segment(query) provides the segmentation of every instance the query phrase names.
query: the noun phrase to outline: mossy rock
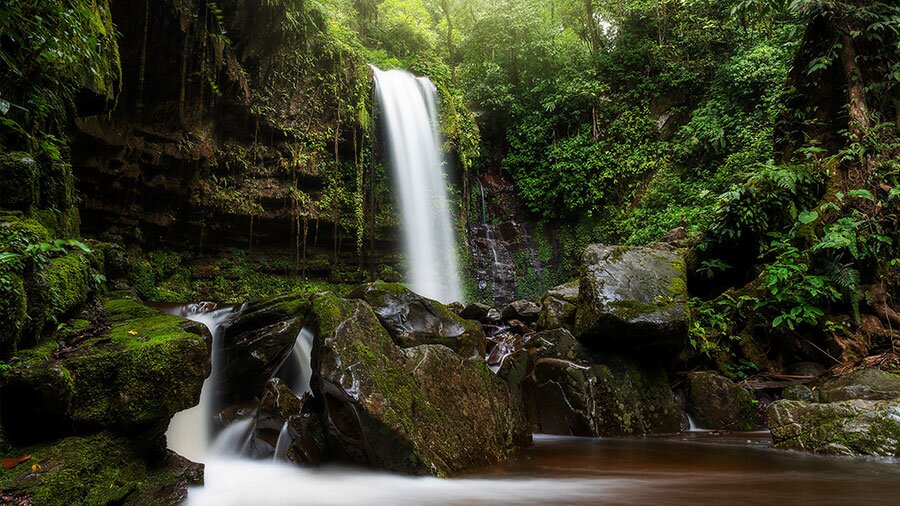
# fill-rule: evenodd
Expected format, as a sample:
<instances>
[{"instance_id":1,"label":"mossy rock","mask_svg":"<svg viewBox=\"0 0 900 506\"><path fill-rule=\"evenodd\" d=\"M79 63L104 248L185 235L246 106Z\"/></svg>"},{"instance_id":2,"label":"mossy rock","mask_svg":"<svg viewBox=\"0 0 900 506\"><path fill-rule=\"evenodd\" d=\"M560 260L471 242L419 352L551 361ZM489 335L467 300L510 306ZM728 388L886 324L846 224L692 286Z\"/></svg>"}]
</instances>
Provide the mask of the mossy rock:
<instances>
[{"instance_id":1,"label":"mossy rock","mask_svg":"<svg viewBox=\"0 0 900 506\"><path fill-rule=\"evenodd\" d=\"M167 454L161 461L147 456L130 439L105 432L82 437L72 437L36 446L12 449L14 456L31 455L30 459L10 469L0 468L0 491L24 504L48 506L177 504L185 499L188 485L196 485L202 482L203 465L192 463L172 453Z\"/></svg>"},{"instance_id":2,"label":"mossy rock","mask_svg":"<svg viewBox=\"0 0 900 506\"><path fill-rule=\"evenodd\" d=\"M15 209L27 211L39 204L39 180L40 172L38 163L30 154L21 152L15 152L4 154L0 153L0 186L3 190L0 194L0 208Z\"/></svg>"},{"instance_id":3,"label":"mossy rock","mask_svg":"<svg viewBox=\"0 0 900 506\"><path fill-rule=\"evenodd\" d=\"M67 239L77 238L80 234L80 214L75 206L50 209L40 209L32 211L32 216L45 227L53 233L54 237L58 238Z\"/></svg>"},{"instance_id":4,"label":"mossy rock","mask_svg":"<svg viewBox=\"0 0 900 506\"><path fill-rule=\"evenodd\" d=\"M711 429L744 430L751 430L760 426L757 400L751 391L725 377L710 371L699 371L688 374L686 384L686 409L700 427Z\"/></svg>"},{"instance_id":5,"label":"mossy rock","mask_svg":"<svg viewBox=\"0 0 900 506\"><path fill-rule=\"evenodd\" d=\"M635 247L592 245L587 248L583 256L581 277L575 321L575 336L588 346L597 349L610 348L626 348L632 350L641 347L650 347L676 349L684 345L687 337L686 315L684 305L688 296L683 252L649 247Z\"/></svg>"},{"instance_id":6,"label":"mossy rock","mask_svg":"<svg viewBox=\"0 0 900 506\"><path fill-rule=\"evenodd\" d=\"M133 432L166 422L175 413L197 404L203 381L209 373L208 333L202 326L177 317L165 315L131 300L120 299L105 302L107 332L89 339L71 349L59 350L55 341L21 352L11 361L12 368L4 375L0 392L3 398L0 414L8 436L17 440L35 441L66 433L108 429L123 432Z\"/></svg>"},{"instance_id":7,"label":"mossy rock","mask_svg":"<svg viewBox=\"0 0 900 506\"><path fill-rule=\"evenodd\" d=\"M597 363L590 364L557 358L541 358L536 361L534 369L533 398L536 404L530 411L536 412L541 432L561 435L584 436L613 436L670 433L679 431L681 421L681 412L674 394L670 388L663 367L642 365L622 356L612 355L597 359Z\"/></svg>"},{"instance_id":8,"label":"mossy rock","mask_svg":"<svg viewBox=\"0 0 900 506\"><path fill-rule=\"evenodd\" d=\"M481 325L474 321L465 319L454 313L441 303L421 296L414 293L401 284L393 283L375 282L363 285L352 291L348 297L365 300L374 311L382 325L386 328L398 346L409 347L425 344L438 344L446 346L464 357L484 357L486 341Z\"/></svg>"},{"instance_id":9,"label":"mossy rock","mask_svg":"<svg viewBox=\"0 0 900 506\"><path fill-rule=\"evenodd\" d=\"M573 280L568 283L554 287L544 294L541 300L541 306L536 325L540 328L547 329L564 328L572 330L576 311L580 286L579 280Z\"/></svg>"},{"instance_id":10,"label":"mossy rock","mask_svg":"<svg viewBox=\"0 0 900 506\"><path fill-rule=\"evenodd\" d=\"M91 292L92 276L96 271L92 269L90 256L82 252L71 252L64 256L51 259L41 273L49 287L50 317L58 318L83 305Z\"/></svg>"},{"instance_id":11,"label":"mossy rock","mask_svg":"<svg viewBox=\"0 0 900 506\"><path fill-rule=\"evenodd\" d=\"M37 220L30 218L23 217L20 213L5 213L0 216L0 251L23 253L29 244L37 244L50 241L51 236L47 228Z\"/></svg>"},{"instance_id":12,"label":"mossy rock","mask_svg":"<svg viewBox=\"0 0 900 506\"><path fill-rule=\"evenodd\" d=\"M814 403L790 400L778 400L767 407L767 416L775 448L838 455L868 455L890 457L900 457L900 400L854 400L826 403Z\"/></svg>"},{"instance_id":13,"label":"mossy rock","mask_svg":"<svg viewBox=\"0 0 900 506\"><path fill-rule=\"evenodd\" d=\"M855 371L827 380L820 387L820 397L822 402L834 402L854 399L877 400L883 400L900 398L900 375L876 369L867 368Z\"/></svg>"},{"instance_id":14,"label":"mossy rock","mask_svg":"<svg viewBox=\"0 0 900 506\"><path fill-rule=\"evenodd\" d=\"M27 322L27 299L24 281L20 275L9 272L0 272L0 358L5 358L17 350L22 332Z\"/></svg>"},{"instance_id":15,"label":"mossy rock","mask_svg":"<svg viewBox=\"0 0 900 506\"><path fill-rule=\"evenodd\" d=\"M485 465L505 458L512 452L530 443L530 431L518 402L505 383L490 371L481 356L466 360L444 345L423 345L400 348L365 301L341 299L330 293L312 298L312 329L315 335L313 384L314 394L324 400L326 425L332 451L345 455L361 464L402 473L447 476L464 469Z\"/></svg>"}]
</instances>

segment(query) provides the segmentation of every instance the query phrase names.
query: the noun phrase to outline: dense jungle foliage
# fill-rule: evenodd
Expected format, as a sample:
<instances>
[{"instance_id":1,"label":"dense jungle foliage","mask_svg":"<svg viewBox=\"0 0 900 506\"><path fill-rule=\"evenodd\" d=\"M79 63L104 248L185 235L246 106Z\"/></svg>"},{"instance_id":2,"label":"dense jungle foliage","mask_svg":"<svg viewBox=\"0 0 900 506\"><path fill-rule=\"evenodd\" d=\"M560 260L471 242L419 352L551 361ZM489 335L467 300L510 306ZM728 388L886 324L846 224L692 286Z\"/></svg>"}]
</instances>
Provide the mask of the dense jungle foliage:
<instances>
[{"instance_id":1,"label":"dense jungle foliage","mask_svg":"<svg viewBox=\"0 0 900 506\"><path fill-rule=\"evenodd\" d=\"M390 221L388 190L375 179L384 172L370 161L372 110L365 64L408 69L431 77L441 92L443 130L459 176L454 178L462 235L469 218L478 214L471 182L481 174L500 173L514 182L523 218L542 225L558 252L539 248L540 259L557 263L557 282L571 278L582 247L591 242L648 244L679 226L687 233L694 312L692 342L697 350L731 368L760 368L743 342L775 333L804 337L810 332L840 334L859 327L871 313L887 327L900 325L893 298L898 294L900 173L900 4L885 0L172 0L202 51L194 77L201 99L186 110L184 74L179 105L166 113L182 121L238 89L254 114L289 141L291 153L232 153L232 167L250 166L248 159L282 157L285 170L296 170L288 196L296 223L297 274L311 219L334 214L334 258L343 233L361 253L379 225ZM143 111L145 49L140 54L139 83L123 83L115 30L105 0L9 0L0 5L0 153L27 152L40 162L41 178L67 160L69 124L83 109ZM245 207L252 217L270 189L257 186L248 194L233 174L210 179L203 197L219 207ZM306 194L300 183L312 166L328 175L322 194ZM21 257L41 248L24 246L1 258L5 269L21 269ZM290 40L296 52L264 53L275 39ZM861 357L884 342L868 342L847 352ZM65 207L46 200L35 206L63 216ZM352 131L352 154L338 147ZM71 239L72 226L52 236ZM51 244L50 237L31 242Z\"/></svg>"}]
</instances>

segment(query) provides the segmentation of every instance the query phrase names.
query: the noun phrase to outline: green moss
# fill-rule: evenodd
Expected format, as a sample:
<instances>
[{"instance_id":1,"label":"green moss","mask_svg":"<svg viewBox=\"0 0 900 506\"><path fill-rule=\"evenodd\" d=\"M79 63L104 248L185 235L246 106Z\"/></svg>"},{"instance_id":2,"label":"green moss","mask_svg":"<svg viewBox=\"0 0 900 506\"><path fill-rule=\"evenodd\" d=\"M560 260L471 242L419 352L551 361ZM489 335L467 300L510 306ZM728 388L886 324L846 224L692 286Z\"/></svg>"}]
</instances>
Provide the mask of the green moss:
<instances>
[{"instance_id":1,"label":"green moss","mask_svg":"<svg viewBox=\"0 0 900 506\"><path fill-rule=\"evenodd\" d=\"M668 295L674 299L686 300L688 293L686 279L683 277L673 277L670 282L669 286L667 287Z\"/></svg>"},{"instance_id":2,"label":"green moss","mask_svg":"<svg viewBox=\"0 0 900 506\"><path fill-rule=\"evenodd\" d=\"M51 356L58 346L55 342L19 352L8 375L3 393L24 403L33 398L35 406L27 411L40 411L44 418L67 422L80 429L114 428L118 430L131 430L164 420L177 412L197 404L202 383L208 372L208 348L202 336L184 329L193 325L178 317L165 315L131 300L106 301L107 324L111 327L108 334L87 340L61 358ZM30 413L5 412L6 420L27 436Z\"/></svg>"},{"instance_id":3,"label":"green moss","mask_svg":"<svg viewBox=\"0 0 900 506\"><path fill-rule=\"evenodd\" d=\"M0 216L0 251L4 251L20 253L24 252L26 248L29 244L35 244L45 242L49 242L51 237L47 229L38 221L34 219L22 217L21 215L7 213Z\"/></svg>"},{"instance_id":4,"label":"green moss","mask_svg":"<svg viewBox=\"0 0 900 506\"><path fill-rule=\"evenodd\" d=\"M621 300L619 301L611 301L608 305L615 310L615 315L619 318L625 321L629 321L637 318L641 316L655 312L661 309L662 304L646 304L633 300Z\"/></svg>"},{"instance_id":5,"label":"green moss","mask_svg":"<svg viewBox=\"0 0 900 506\"><path fill-rule=\"evenodd\" d=\"M29 154L20 152L5 154L0 154L0 187L3 191L0 195L0 207L23 210L28 211L39 202L39 167L36 161Z\"/></svg>"},{"instance_id":6,"label":"green moss","mask_svg":"<svg viewBox=\"0 0 900 506\"><path fill-rule=\"evenodd\" d=\"M169 467L157 467L149 465L145 456L126 438L106 433L100 433L88 436L67 438L53 443L18 449L17 453L32 455L31 459L9 470L0 468L0 490L15 497L29 497L32 504L46 506L102 505L123 504L147 504L156 503L153 497L167 487L172 487L185 478L176 470Z\"/></svg>"},{"instance_id":7,"label":"green moss","mask_svg":"<svg viewBox=\"0 0 900 506\"><path fill-rule=\"evenodd\" d=\"M32 216L45 227L53 233L54 237L67 239L72 238L78 238L80 229L80 216L77 208L73 206L62 208L61 211L56 208L52 209L40 209L32 211Z\"/></svg>"},{"instance_id":8,"label":"green moss","mask_svg":"<svg viewBox=\"0 0 900 506\"><path fill-rule=\"evenodd\" d=\"M42 273L49 285L50 295L50 309L52 317L58 318L85 303L91 290L92 280L92 271L89 257L83 253L70 253L62 257L52 259Z\"/></svg>"},{"instance_id":9,"label":"green moss","mask_svg":"<svg viewBox=\"0 0 900 506\"><path fill-rule=\"evenodd\" d=\"M24 282L21 276L10 272L0 272L0 358L8 356L16 350L23 330L26 324L27 312L27 300Z\"/></svg>"}]
</instances>

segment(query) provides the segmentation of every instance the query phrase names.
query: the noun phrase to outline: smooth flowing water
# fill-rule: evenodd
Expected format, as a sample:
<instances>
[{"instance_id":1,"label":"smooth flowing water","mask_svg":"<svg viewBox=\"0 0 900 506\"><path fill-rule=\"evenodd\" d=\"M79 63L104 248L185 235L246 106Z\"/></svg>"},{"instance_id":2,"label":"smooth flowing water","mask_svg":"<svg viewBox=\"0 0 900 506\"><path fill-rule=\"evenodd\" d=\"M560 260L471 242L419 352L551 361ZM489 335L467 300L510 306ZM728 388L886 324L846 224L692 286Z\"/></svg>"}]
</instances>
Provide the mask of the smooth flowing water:
<instances>
[{"instance_id":1,"label":"smooth flowing water","mask_svg":"<svg viewBox=\"0 0 900 506\"><path fill-rule=\"evenodd\" d=\"M444 168L444 159L438 121L436 88L430 80L399 70L383 71L373 66L377 94L386 134L386 139L394 186L399 198L404 238L404 250L407 261L407 278L413 291L427 297L447 303L463 299Z\"/></svg>"},{"instance_id":2,"label":"smooth flowing water","mask_svg":"<svg viewBox=\"0 0 900 506\"><path fill-rule=\"evenodd\" d=\"M205 325L212 335L211 352L211 373L203 383L199 405L176 414L170 422L166 435L169 447L181 455L191 460L202 462L209 452L212 435L212 421L217 409L215 395L219 381L219 364L221 360L222 338L219 325L232 314L234 307L228 307L220 309L208 310L210 306L201 303L182 306L160 307L167 312Z\"/></svg>"},{"instance_id":3,"label":"smooth flowing water","mask_svg":"<svg viewBox=\"0 0 900 506\"><path fill-rule=\"evenodd\" d=\"M623 439L606 439L536 436L534 446L514 459L452 479L403 477L357 469L333 467L316 470L301 469L283 464L220 459L207 462L205 487L191 491L188 506L284 505L463 505L480 504L503 505L619 505L732 504L770 506L774 504L819 506L852 504L895 505L900 494L900 465L892 460L834 458L771 450L767 432L723 435L696 432L667 437Z\"/></svg>"}]
</instances>

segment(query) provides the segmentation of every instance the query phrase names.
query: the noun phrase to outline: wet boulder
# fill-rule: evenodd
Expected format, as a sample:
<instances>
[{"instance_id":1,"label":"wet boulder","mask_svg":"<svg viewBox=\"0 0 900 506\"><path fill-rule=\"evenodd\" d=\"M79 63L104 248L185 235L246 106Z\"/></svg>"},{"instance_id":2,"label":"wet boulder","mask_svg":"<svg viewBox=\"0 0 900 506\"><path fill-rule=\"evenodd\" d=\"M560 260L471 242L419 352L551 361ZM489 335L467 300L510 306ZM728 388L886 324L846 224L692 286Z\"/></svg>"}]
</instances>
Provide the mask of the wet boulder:
<instances>
[{"instance_id":1,"label":"wet boulder","mask_svg":"<svg viewBox=\"0 0 900 506\"><path fill-rule=\"evenodd\" d=\"M257 395L291 351L304 323L308 309L308 297L289 294L249 303L221 323L220 329L222 342L221 359L222 363L221 372L224 391L218 393L224 402L245 401Z\"/></svg>"},{"instance_id":2,"label":"wet boulder","mask_svg":"<svg viewBox=\"0 0 900 506\"><path fill-rule=\"evenodd\" d=\"M264 429L278 431L284 423L293 416L299 414L303 406L303 401L282 381L278 378L272 378L266 385L259 404L256 423L257 429Z\"/></svg>"},{"instance_id":3,"label":"wet boulder","mask_svg":"<svg viewBox=\"0 0 900 506\"><path fill-rule=\"evenodd\" d=\"M483 465L503 459L515 450L530 443L530 431L517 402L506 384L490 371L481 356L465 358L444 345L428 344L400 348L366 301L342 299L325 293L312 299L312 327L316 337L313 356L313 388L315 395L323 400L329 453L343 456L363 465L404 473L446 476L464 469Z\"/></svg>"},{"instance_id":4,"label":"wet boulder","mask_svg":"<svg viewBox=\"0 0 900 506\"><path fill-rule=\"evenodd\" d=\"M288 427L291 442L286 451L285 458L289 461L300 466L317 466L322 462L327 448L325 427L320 412L304 409L303 412L290 418Z\"/></svg>"},{"instance_id":5,"label":"wet boulder","mask_svg":"<svg viewBox=\"0 0 900 506\"><path fill-rule=\"evenodd\" d=\"M534 333L528 336L525 342L525 347L534 350L536 359L545 358L559 358L571 361L590 361L590 354L581 343L577 341L569 331L561 328L546 330Z\"/></svg>"},{"instance_id":6,"label":"wet boulder","mask_svg":"<svg viewBox=\"0 0 900 506\"><path fill-rule=\"evenodd\" d=\"M665 371L660 367L644 366L624 357L610 356L593 365L555 358L538 358L534 365L532 393L526 395L526 399L533 397L534 404L528 412L535 411L540 431L544 433L577 436L619 436L677 432L681 425L681 413L675 396L669 387Z\"/></svg>"},{"instance_id":7,"label":"wet boulder","mask_svg":"<svg viewBox=\"0 0 900 506\"><path fill-rule=\"evenodd\" d=\"M465 319L478 321L482 323L488 323L499 320L499 318L493 319L488 319L488 315L492 309L489 305L476 302L466 305L464 308L459 314L459 316Z\"/></svg>"},{"instance_id":8,"label":"wet boulder","mask_svg":"<svg viewBox=\"0 0 900 506\"><path fill-rule=\"evenodd\" d=\"M537 320L541 310L540 306L532 302L525 300L517 300L510 303L503 308L501 312L502 318L506 320L519 320L528 323L532 323Z\"/></svg>"},{"instance_id":9,"label":"wet boulder","mask_svg":"<svg viewBox=\"0 0 900 506\"><path fill-rule=\"evenodd\" d=\"M900 398L900 375L894 374L881 370L868 368L870 369L862 369L827 380L821 386L819 393L822 402L835 402L853 399L882 400Z\"/></svg>"},{"instance_id":10,"label":"wet boulder","mask_svg":"<svg viewBox=\"0 0 900 506\"><path fill-rule=\"evenodd\" d=\"M684 344L687 334L686 314L684 306L687 296L687 287L683 252L647 247L635 247L592 245L587 248L583 256L581 278L576 314L574 335L591 348L624 347L634 349L638 347L679 348Z\"/></svg>"},{"instance_id":11,"label":"wet boulder","mask_svg":"<svg viewBox=\"0 0 900 506\"><path fill-rule=\"evenodd\" d=\"M758 410L758 402L751 391L725 377L710 371L703 371L689 373L686 381L686 410L693 416L695 421L700 427L708 429L750 430L760 426Z\"/></svg>"},{"instance_id":12,"label":"wet boulder","mask_svg":"<svg viewBox=\"0 0 900 506\"><path fill-rule=\"evenodd\" d=\"M477 356L484 356L486 346L484 332L478 323L456 315L439 302L417 295L400 284L376 282L357 287L348 297L364 300L372 309L385 329L387 329L396 344L402 347L410 347L425 344L438 344L446 346L464 357Z\"/></svg>"},{"instance_id":13,"label":"wet boulder","mask_svg":"<svg viewBox=\"0 0 900 506\"><path fill-rule=\"evenodd\" d=\"M542 298L540 310L536 324L540 328L546 329L563 328L572 328L576 311L576 305L578 301L580 283L577 279L570 282L550 289Z\"/></svg>"},{"instance_id":14,"label":"wet boulder","mask_svg":"<svg viewBox=\"0 0 900 506\"><path fill-rule=\"evenodd\" d=\"M178 317L165 315L131 300L122 299L105 302L105 326L81 342L60 350L56 341L20 352L0 382L0 417L9 437L26 441L44 440L74 430L78 432L106 429L129 433L165 425L173 414L197 404L203 381L209 373L208 333L204 327Z\"/></svg>"},{"instance_id":15,"label":"wet boulder","mask_svg":"<svg viewBox=\"0 0 900 506\"><path fill-rule=\"evenodd\" d=\"M867 455L893 457L900 457L900 400L853 400L825 403L813 403L789 400L778 400L767 407L767 417L775 448L839 455Z\"/></svg>"}]
</instances>

